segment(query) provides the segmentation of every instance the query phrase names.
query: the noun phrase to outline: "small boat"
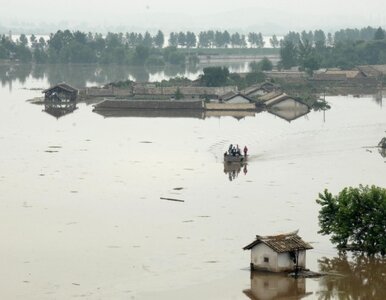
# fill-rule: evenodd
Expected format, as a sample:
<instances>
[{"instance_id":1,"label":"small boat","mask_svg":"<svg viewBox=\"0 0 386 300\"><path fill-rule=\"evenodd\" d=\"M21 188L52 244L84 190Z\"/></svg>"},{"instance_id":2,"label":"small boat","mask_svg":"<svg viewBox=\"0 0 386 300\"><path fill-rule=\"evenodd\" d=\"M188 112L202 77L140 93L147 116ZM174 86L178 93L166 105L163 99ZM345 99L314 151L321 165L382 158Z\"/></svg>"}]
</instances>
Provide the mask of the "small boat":
<instances>
[{"instance_id":1,"label":"small boat","mask_svg":"<svg viewBox=\"0 0 386 300\"><path fill-rule=\"evenodd\" d=\"M224 162L232 163L233 162L241 163L245 161L247 159L243 156L245 155L230 155L225 153L224 156Z\"/></svg>"}]
</instances>

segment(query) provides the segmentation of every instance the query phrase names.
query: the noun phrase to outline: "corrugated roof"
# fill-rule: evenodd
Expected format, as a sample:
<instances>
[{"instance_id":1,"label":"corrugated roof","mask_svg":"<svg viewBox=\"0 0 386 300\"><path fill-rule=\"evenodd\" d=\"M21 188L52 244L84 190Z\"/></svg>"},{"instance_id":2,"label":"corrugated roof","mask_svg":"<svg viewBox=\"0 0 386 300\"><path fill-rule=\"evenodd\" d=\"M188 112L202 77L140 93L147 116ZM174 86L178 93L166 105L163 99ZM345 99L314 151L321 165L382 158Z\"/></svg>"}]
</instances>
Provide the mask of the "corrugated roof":
<instances>
[{"instance_id":1,"label":"corrugated roof","mask_svg":"<svg viewBox=\"0 0 386 300\"><path fill-rule=\"evenodd\" d=\"M243 248L245 250L249 250L258 244L263 243L269 247L276 252L281 253L297 250L304 250L313 249L313 247L309 244L304 241L298 236L297 231L291 233L275 235L276 236L256 236L256 240Z\"/></svg>"}]
</instances>

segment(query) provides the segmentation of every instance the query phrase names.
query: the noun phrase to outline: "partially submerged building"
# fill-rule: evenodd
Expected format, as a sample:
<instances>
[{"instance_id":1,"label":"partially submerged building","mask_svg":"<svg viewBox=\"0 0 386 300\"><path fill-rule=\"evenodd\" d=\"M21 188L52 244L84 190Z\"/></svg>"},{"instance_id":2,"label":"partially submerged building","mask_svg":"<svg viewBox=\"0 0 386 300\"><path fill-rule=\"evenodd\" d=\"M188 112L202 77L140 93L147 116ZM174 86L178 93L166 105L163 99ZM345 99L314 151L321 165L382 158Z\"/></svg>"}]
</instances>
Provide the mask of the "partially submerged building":
<instances>
[{"instance_id":1,"label":"partially submerged building","mask_svg":"<svg viewBox=\"0 0 386 300\"><path fill-rule=\"evenodd\" d=\"M292 271L306 268L306 250L313 249L311 245L303 241L298 235L298 231L290 233L268 236L262 236L256 235L256 239L251 243L244 247L243 250L251 250L251 260L250 264L251 270L257 270L275 272L290 272Z\"/></svg>"},{"instance_id":2,"label":"partially submerged building","mask_svg":"<svg viewBox=\"0 0 386 300\"><path fill-rule=\"evenodd\" d=\"M260 97L259 100L267 109L271 113L272 113L288 121L292 121L293 120L309 113L310 111L310 107L299 99L295 97L290 96L283 92L279 91L274 91Z\"/></svg>"},{"instance_id":3,"label":"partially submerged building","mask_svg":"<svg viewBox=\"0 0 386 300\"><path fill-rule=\"evenodd\" d=\"M232 91L220 96L219 101L205 103L205 110L223 110L238 111L236 110L255 111L256 109L256 102L252 99L240 93L234 92Z\"/></svg>"},{"instance_id":4,"label":"partially submerged building","mask_svg":"<svg viewBox=\"0 0 386 300\"><path fill-rule=\"evenodd\" d=\"M344 81L358 79L366 78L367 77L362 71L358 69L348 70L343 70L335 68L331 68L333 69L323 69L315 72L313 76L313 80L326 81Z\"/></svg>"},{"instance_id":5,"label":"partially submerged building","mask_svg":"<svg viewBox=\"0 0 386 300\"><path fill-rule=\"evenodd\" d=\"M44 92L41 93L44 93L45 97L45 101L67 102L75 102L77 98L78 92L78 90L65 83L61 83L42 91Z\"/></svg>"},{"instance_id":6,"label":"partially submerged building","mask_svg":"<svg viewBox=\"0 0 386 300\"><path fill-rule=\"evenodd\" d=\"M276 85L273 83L267 81L261 84L252 85L241 91L239 92L242 94L249 97L249 98L253 98L261 96L269 93L275 91L280 90L280 88Z\"/></svg>"}]
</instances>

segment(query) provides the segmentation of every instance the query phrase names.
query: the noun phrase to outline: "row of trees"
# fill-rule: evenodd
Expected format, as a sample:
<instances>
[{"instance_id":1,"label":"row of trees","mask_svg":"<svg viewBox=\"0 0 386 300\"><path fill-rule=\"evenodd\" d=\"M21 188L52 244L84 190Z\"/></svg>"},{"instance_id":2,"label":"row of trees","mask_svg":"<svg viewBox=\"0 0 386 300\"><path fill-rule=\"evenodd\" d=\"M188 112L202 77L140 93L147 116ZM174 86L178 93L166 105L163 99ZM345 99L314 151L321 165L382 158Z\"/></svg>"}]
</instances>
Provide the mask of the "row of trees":
<instances>
[{"instance_id":1,"label":"row of trees","mask_svg":"<svg viewBox=\"0 0 386 300\"><path fill-rule=\"evenodd\" d=\"M197 57L189 57L189 52L178 51L179 48L243 48L247 47L262 48L266 45L262 34L251 32L247 35L236 33L231 34L227 31L202 31L197 35L192 32L171 32L166 43L164 33L159 30L155 35L136 33L108 33L105 37L101 34L64 30L51 35L47 41L42 38L38 39L32 34L29 41L23 33L18 40L14 41L4 35L0 37L0 59L17 59L23 62L52 63L108 63L131 64L145 64L162 65L166 63L175 64L182 64L186 61L197 62ZM348 68L357 64L373 64L386 62L385 43L385 33L383 29L368 27L360 30L354 29L341 30L333 34L326 34L321 30L297 32L290 32L280 41L275 35L271 37L270 44L274 47L280 46L281 66L285 68L300 65L303 69L311 71L320 67L337 67ZM372 33L372 39L368 38Z\"/></svg>"},{"instance_id":2,"label":"row of trees","mask_svg":"<svg viewBox=\"0 0 386 300\"><path fill-rule=\"evenodd\" d=\"M186 61L193 62L197 62L197 58L188 56L178 51L176 47L170 47L162 48L163 42L162 32L153 37L146 33L143 37L139 34L108 33L105 37L100 34L85 33L78 31L73 32L66 30L50 35L48 41L42 38L38 39L32 34L29 41L23 33L18 40L14 41L4 35L0 39L0 59L12 59L19 60L23 62L50 63L111 63L141 65L148 63L154 65L163 65L166 63L177 65L183 65Z\"/></svg>"},{"instance_id":3,"label":"row of trees","mask_svg":"<svg viewBox=\"0 0 386 300\"><path fill-rule=\"evenodd\" d=\"M281 42L280 55L281 57L280 66L286 69L290 68L294 66L299 66L310 73L315 70L321 67L339 67L343 69L350 69L356 65L367 64L386 64L386 46L385 31L381 28L376 29L367 27L363 32L373 32L372 39L360 40L346 38L351 37L355 37L347 34L345 39L341 38L330 42L330 36L326 37L323 31L319 30L312 32L300 32L302 33L290 32L285 36ZM338 36L343 32L351 32L351 30L339 31ZM358 34L363 31L358 30ZM356 35L358 38L362 35Z\"/></svg>"}]
</instances>

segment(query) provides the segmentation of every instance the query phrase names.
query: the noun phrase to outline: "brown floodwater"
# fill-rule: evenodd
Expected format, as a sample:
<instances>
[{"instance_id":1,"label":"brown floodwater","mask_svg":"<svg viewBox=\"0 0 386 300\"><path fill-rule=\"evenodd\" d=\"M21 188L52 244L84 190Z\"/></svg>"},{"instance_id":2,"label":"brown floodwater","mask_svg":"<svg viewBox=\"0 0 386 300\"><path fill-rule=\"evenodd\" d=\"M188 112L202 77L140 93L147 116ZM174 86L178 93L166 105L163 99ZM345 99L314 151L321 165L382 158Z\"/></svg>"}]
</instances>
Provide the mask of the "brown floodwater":
<instances>
[{"instance_id":1,"label":"brown floodwater","mask_svg":"<svg viewBox=\"0 0 386 300\"><path fill-rule=\"evenodd\" d=\"M267 112L234 116L203 115L111 114L106 116L92 112L92 106L81 102L69 114L53 115L41 105L32 104L25 101L40 95L40 91L31 88L49 87L47 78L36 79L28 76L21 81L17 79L4 83L0 90L0 236L2 240L0 251L0 298L5 299L241 299L310 299L386 299L386 259L339 255L327 236L318 235L318 205L314 202L320 192L327 188L335 194L348 185L371 184L385 186L386 158L374 147L386 134L386 101L369 96L331 96L326 98L332 108L325 112L313 112L289 122ZM307 265L311 270L327 272L332 275L315 279L294 279L272 274L249 274L250 252L241 250L259 234L263 235L296 230L315 248L307 252ZM223 166L222 155L230 143L248 146L250 157L246 165L240 168Z\"/></svg>"}]
</instances>

